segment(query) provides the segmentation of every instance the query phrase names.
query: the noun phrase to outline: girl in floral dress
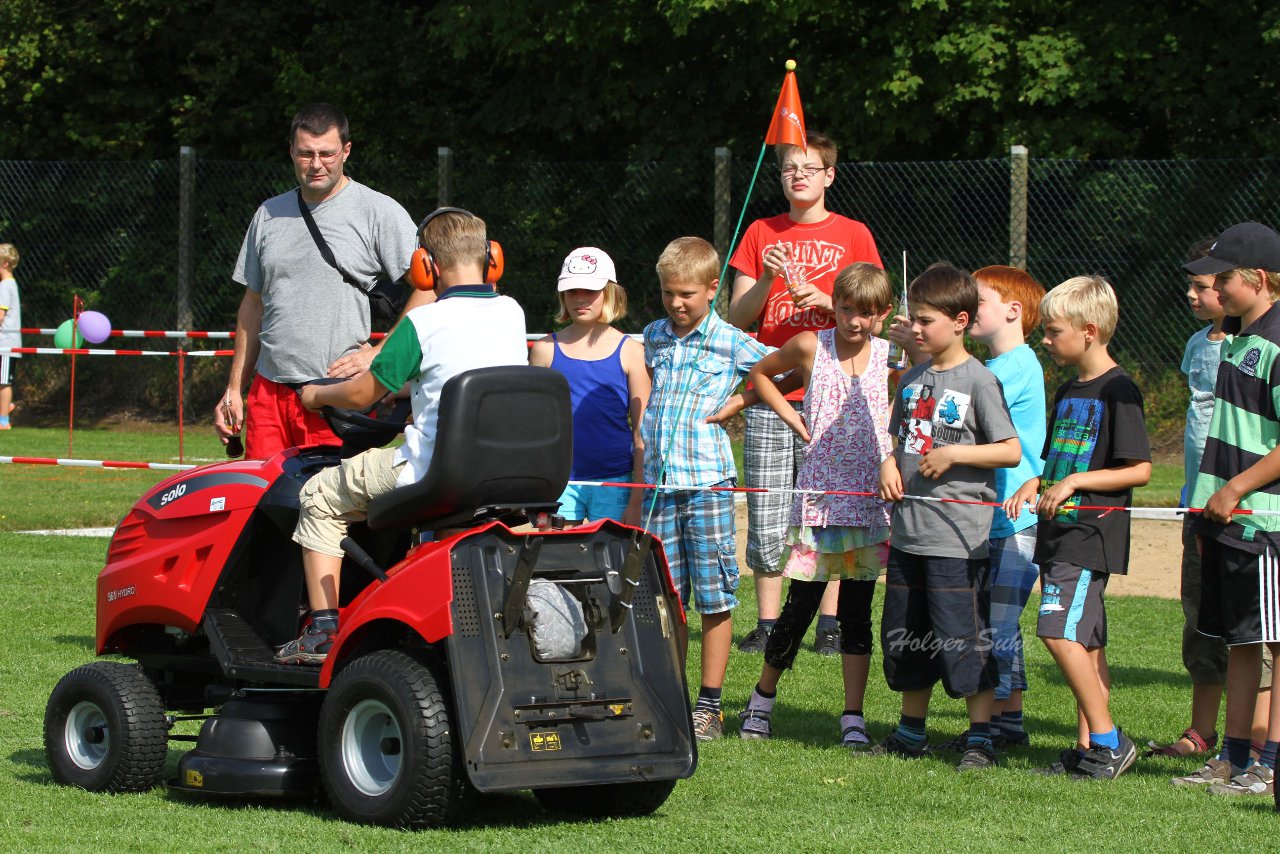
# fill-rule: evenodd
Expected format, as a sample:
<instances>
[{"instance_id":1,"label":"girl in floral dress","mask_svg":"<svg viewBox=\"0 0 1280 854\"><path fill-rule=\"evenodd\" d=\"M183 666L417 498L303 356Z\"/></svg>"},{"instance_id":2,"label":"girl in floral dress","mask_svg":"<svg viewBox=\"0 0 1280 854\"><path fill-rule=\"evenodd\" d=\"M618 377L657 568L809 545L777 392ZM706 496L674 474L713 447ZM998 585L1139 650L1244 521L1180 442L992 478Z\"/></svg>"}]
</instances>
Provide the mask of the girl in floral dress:
<instances>
[{"instance_id":1,"label":"girl in floral dress","mask_svg":"<svg viewBox=\"0 0 1280 854\"><path fill-rule=\"evenodd\" d=\"M877 497L880 462L890 453L888 343L876 336L892 306L893 294L883 269L859 262L841 271L833 286L836 328L799 334L759 362L749 376L757 392L808 445L797 481L795 495L780 569L791 581L783 610L767 642L761 676L741 717L742 738L769 738L772 734L771 716L782 671L790 668L807 630L815 616L827 581L840 581L837 617L840 623L845 702L840 727L842 745L856 750L869 745L862 709L872 652L871 607L876 579L884 572L882 551L889 534L889 508ZM799 368L805 375L804 417L788 404L771 378ZM820 494L826 490L857 494Z\"/></svg>"}]
</instances>

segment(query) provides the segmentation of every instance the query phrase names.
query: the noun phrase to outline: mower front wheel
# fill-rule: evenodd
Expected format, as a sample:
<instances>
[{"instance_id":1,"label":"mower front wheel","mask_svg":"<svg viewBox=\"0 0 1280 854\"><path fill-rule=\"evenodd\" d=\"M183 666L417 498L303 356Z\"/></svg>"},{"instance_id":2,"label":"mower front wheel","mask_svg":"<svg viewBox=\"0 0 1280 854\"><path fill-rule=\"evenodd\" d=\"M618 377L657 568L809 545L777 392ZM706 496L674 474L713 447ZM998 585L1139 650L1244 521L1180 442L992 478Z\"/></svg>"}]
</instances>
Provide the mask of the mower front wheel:
<instances>
[{"instance_id":1,"label":"mower front wheel","mask_svg":"<svg viewBox=\"0 0 1280 854\"><path fill-rule=\"evenodd\" d=\"M163 769L167 756L167 729L162 701L152 682L136 667L113 662L94 662L75 669L61 679L48 700L44 721L44 743L48 763L56 782L93 791L117 793L146 791L152 788Z\"/></svg>"},{"instance_id":2,"label":"mower front wheel","mask_svg":"<svg viewBox=\"0 0 1280 854\"><path fill-rule=\"evenodd\" d=\"M434 675L423 663L399 650L381 650L357 659L343 669L333 682L320 712L319 751L323 782L333 805L347 820L394 827L425 827L442 825L456 817L461 801L464 775L453 740L448 707Z\"/></svg>"},{"instance_id":3,"label":"mower front wheel","mask_svg":"<svg viewBox=\"0 0 1280 854\"><path fill-rule=\"evenodd\" d=\"M592 818L634 817L648 815L657 810L667 799L676 785L676 780L662 781L646 781L616 784L575 786L532 790L536 798L546 809Z\"/></svg>"}]
</instances>

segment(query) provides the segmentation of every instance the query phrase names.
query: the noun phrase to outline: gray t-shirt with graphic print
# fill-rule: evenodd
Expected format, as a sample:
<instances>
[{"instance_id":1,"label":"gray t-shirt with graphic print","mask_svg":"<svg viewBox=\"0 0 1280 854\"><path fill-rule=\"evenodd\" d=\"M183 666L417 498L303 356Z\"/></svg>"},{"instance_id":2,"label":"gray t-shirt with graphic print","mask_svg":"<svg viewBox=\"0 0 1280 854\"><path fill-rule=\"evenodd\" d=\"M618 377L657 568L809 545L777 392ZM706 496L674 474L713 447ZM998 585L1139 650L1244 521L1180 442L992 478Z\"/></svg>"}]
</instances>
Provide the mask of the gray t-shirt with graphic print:
<instances>
[{"instance_id":1,"label":"gray t-shirt with graphic print","mask_svg":"<svg viewBox=\"0 0 1280 854\"><path fill-rule=\"evenodd\" d=\"M989 444L1017 436L995 375L973 357L946 371L935 370L929 363L911 369L902 377L891 414L890 433L899 440L894 453L907 495L989 502L995 501L995 470L955 464L936 481L919 473L920 460L931 448L959 444L968 445ZM894 505L890 544L903 551L926 556L976 559L985 558L994 507L907 499Z\"/></svg>"},{"instance_id":2,"label":"gray t-shirt with graphic print","mask_svg":"<svg viewBox=\"0 0 1280 854\"><path fill-rule=\"evenodd\" d=\"M257 372L267 379L287 383L302 382L325 376L330 363L368 339L371 330L368 300L325 262L299 211L296 189L265 201L256 212L245 235L232 279L263 295L263 314ZM416 226L398 202L357 182L351 181L334 196L310 208L313 217L339 265L358 282L367 286L383 274L395 280L403 275L417 246Z\"/></svg>"}]
</instances>

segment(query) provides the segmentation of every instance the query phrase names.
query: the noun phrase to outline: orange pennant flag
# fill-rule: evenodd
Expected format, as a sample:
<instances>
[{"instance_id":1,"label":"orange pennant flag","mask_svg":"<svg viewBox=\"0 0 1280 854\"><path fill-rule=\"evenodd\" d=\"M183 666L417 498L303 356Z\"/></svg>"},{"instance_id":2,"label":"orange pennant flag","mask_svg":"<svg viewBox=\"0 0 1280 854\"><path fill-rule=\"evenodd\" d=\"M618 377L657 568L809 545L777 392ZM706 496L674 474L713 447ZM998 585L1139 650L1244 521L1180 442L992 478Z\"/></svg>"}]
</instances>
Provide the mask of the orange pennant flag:
<instances>
[{"instance_id":1,"label":"orange pennant flag","mask_svg":"<svg viewBox=\"0 0 1280 854\"><path fill-rule=\"evenodd\" d=\"M788 70L784 79L778 99L765 139L766 145L789 144L798 146L807 151L804 116L794 71Z\"/></svg>"}]
</instances>

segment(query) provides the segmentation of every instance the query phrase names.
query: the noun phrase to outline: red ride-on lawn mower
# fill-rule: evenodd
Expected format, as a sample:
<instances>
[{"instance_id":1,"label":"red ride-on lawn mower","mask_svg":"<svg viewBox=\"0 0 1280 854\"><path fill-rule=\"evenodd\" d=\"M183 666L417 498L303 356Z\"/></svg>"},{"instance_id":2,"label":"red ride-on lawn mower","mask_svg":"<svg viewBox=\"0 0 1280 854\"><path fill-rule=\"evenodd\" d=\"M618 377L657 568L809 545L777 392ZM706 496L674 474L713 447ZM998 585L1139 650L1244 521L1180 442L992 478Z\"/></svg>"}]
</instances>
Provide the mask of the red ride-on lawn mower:
<instances>
[{"instance_id":1,"label":"red ride-on lawn mower","mask_svg":"<svg viewBox=\"0 0 1280 854\"><path fill-rule=\"evenodd\" d=\"M385 423L341 411L330 416L345 445L289 449L267 460L212 464L168 479L145 494L117 527L97 587L97 652L131 657L137 665L102 660L79 667L61 679L48 702L43 735L49 764L57 781L95 791L141 791L153 786L165 766L170 741L195 740L168 786L185 792L243 796L314 794L321 780L332 804L348 820L393 826L433 826L460 817L464 793L531 789L544 806L594 816L647 814L658 808L697 762L676 627L684 615L656 538L613 521L516 533L509 525L549 517L566 482L571 454L570 396L562 375L544 368L506 367L469 371L450 380L442 391L437 445L425 479L374 500L367 523L352 525L344 549L340 632L323 667L276 664L272 652L299 634L305 588L299 548L290 539L299 512L298 491L310 476L358 449L386 444L404 426L404 411ZM176 720L204 719L199 736L169 734Z\"/></svg>"}]
</instances>

